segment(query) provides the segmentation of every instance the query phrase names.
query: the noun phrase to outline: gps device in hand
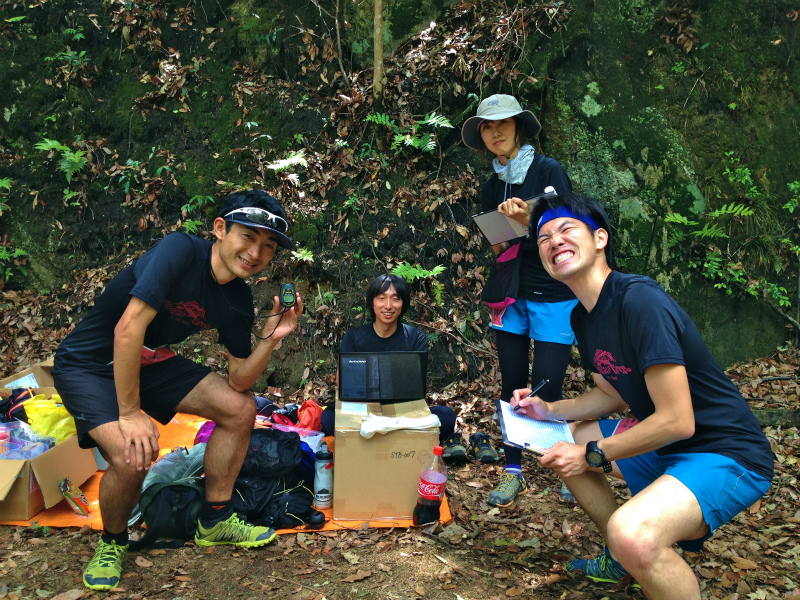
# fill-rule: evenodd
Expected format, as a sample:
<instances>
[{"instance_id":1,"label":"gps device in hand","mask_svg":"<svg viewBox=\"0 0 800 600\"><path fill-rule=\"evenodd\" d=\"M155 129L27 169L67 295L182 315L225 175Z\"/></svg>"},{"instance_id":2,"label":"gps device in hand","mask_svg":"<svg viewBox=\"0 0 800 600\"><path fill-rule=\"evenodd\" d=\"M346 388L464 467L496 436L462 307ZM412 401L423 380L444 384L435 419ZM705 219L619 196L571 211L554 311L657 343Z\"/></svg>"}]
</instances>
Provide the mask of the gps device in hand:
<instances>
[{"instance_id":1,"label":"gps device in hand","mask_svg":"<svg viewBox=\"0 0 800 600\"><path fill-rule=\"evenodd\" d=\"M285 283L281 285L279 296L279 301L281 306L285 308L290 308L294 306L296 302L296 293L295 289L294 284L290 283Z\"/></svg>"}]
</instances>

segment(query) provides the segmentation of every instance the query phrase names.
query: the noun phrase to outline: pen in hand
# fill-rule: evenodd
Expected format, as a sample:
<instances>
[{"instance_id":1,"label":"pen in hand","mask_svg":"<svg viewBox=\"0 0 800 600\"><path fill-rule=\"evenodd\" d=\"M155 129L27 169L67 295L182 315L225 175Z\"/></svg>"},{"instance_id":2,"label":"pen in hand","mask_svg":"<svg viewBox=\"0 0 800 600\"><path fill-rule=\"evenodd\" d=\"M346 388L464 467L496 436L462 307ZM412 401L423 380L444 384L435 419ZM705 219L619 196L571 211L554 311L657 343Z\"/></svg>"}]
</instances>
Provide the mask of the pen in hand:
<instances>
[{"instance_id":1,"label":"pen in hand","mask_svg":"<svg viewBox=\"0 0 800 600\"><path fill-rule=\"evenodd\" d=\"M549 379L544 379L532 389L530 394L526 398L532 397L546 385L549 383ZM519 404L513 407L514 412L517 412L523 407Z\"/></svg>"}]
</instances>

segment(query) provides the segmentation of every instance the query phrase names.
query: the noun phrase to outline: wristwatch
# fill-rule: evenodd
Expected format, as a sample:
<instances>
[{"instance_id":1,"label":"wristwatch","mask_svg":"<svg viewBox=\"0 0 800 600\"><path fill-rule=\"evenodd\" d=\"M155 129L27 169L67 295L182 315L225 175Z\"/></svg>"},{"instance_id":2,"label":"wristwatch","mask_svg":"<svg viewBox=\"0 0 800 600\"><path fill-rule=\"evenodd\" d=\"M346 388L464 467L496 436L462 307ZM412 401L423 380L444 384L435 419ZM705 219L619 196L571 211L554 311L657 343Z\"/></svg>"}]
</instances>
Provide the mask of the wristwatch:
<instances>
[{"instance_id":1,"label":"wristwatch","mask_svg":"<svg viewBox=\"0 0 800 600\"><path fill-rule=\"evenodd\" d=\"M596 441L587 442L585 457L588 464L592 467L598 468L602 467L604 473L610 473L612 470L612 465L606 458L602 450L598 446Z\"/></svg>"}]
</instances>

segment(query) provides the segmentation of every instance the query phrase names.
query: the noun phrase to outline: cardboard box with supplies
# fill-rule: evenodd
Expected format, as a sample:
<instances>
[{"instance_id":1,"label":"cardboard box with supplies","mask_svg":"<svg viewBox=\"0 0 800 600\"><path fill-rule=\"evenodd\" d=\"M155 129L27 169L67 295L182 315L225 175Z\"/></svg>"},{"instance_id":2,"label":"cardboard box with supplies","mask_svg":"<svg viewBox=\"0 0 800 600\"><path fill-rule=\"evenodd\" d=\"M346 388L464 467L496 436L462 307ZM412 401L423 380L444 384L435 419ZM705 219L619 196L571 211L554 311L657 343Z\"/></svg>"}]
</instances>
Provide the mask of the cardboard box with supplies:
<instances>
[{"instance_id":1,"label":"cardboard box with supplies","mask_svg":"<svg viewBox=\"0 0 800 600\"><path fill-rule=\"evenodd\" d=\"M9 521L30 519L45 508L50 508L64 499L59 486L67 476L76 487L82 485L97 469L94 452L79 448L77 437L73 435L41 454L29 459L3 459L0 454L0 520ZM0 388L4 388L3 395L15 388L31 386L32 397L43 393L48 399L56 392L50 372L52 361L45 361L0 381Z\"/></svg>"},{"instance_id":2,"label":"cardboard box with supplies","mask_svg":"<svg viewBox=\"0 0 800 600\"><path fill-rule=\"evenodd\" d=\"M31 459L21 460L0 460L0 520L29 520L45 508L50 508L64 499L59 486L66 476L75 485L80 487L97 469L94 454L91 450L80 449L76 435L72 436L44 453Z\"/></svg>"},{"instance_id":3,"label":"cardboard box with supplies","mask_svg":"<svg viewBox=\"0 0 800 600\"><path fill-rule=\"evenodd\" d=\"M0 388L12 389L21 387L40 388L48 388L54 385L53 379L50 372L53 364L52 356L50 359L34 365L10 376L4 379L0 380Z\"/></svg>"},{"instance_id":4,"label":"cardboard box with supplies","mask_svg":"<svg viewBox=\"0 0 800 600\"><path fill-rule=\"evenodd\" d=\"M438 444L439 436L438 428L397 430L383 434L377 433L370 440L362 437L360 431L362 422L370 415L419 418L430 417L430 411L424 399L400 403L354 402L337 401L335 405L335 440L333 506L333 518L337 520L368 520L411 519L417 500L417 491L420 473L432 460L434 446Z\"/></svg>"}]
</instances>

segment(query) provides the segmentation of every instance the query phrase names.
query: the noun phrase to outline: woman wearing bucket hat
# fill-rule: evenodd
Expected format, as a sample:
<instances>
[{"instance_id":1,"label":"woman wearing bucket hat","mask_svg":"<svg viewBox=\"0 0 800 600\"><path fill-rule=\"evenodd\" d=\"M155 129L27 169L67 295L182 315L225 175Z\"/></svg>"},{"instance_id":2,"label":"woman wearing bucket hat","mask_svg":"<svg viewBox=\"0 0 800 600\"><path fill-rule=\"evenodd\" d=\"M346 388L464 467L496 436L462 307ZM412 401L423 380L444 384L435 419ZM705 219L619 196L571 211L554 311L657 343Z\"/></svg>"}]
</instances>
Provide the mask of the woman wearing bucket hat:
<instances>
[{"instance_id":1,"label":"woman wearing bucket hat","mask_svg":"<svg viewBox=\"0 0 800 600\"><path fill-rule=\"evenodd\" d=\"M546 401L559 400L574 337L570 324L570 314L577 301L567 286L551 278L543 268L535 239L521 238L493 246L499 264L515 256L518 270L518 289L502 302L486 302L492 310L492 327L495 331L502 382L501 399L510 400L515 389L531 387L542 381L544 385L536 395ZM465 145L477 151L487 151L495 155L493 162L494 173L482 187L481 202L483 211L495 209L527 227L531 211L525 200L547 192L566 193L572 191L571 183L559 163L536 152L524 140L534 138L542 128L532 112L523 109L514 96L498 94L484 99L479 105L476 116L469 118L462 127L462 139ZM505 446L506 467L499 484L489 495L488 502L491 506L510 507L518 494L528 489L521 470L522 453L520 448ZM481 445L487 445L485 440L475 439L482 434L475 434L470 440L470 451L481 460ZM530 364L530 340L534 340L534 357L532 370ZM565 486L561 498L574 502ZM486 285L487 289L494 284L491 276Z\"/></svg>"}]
</instances>

